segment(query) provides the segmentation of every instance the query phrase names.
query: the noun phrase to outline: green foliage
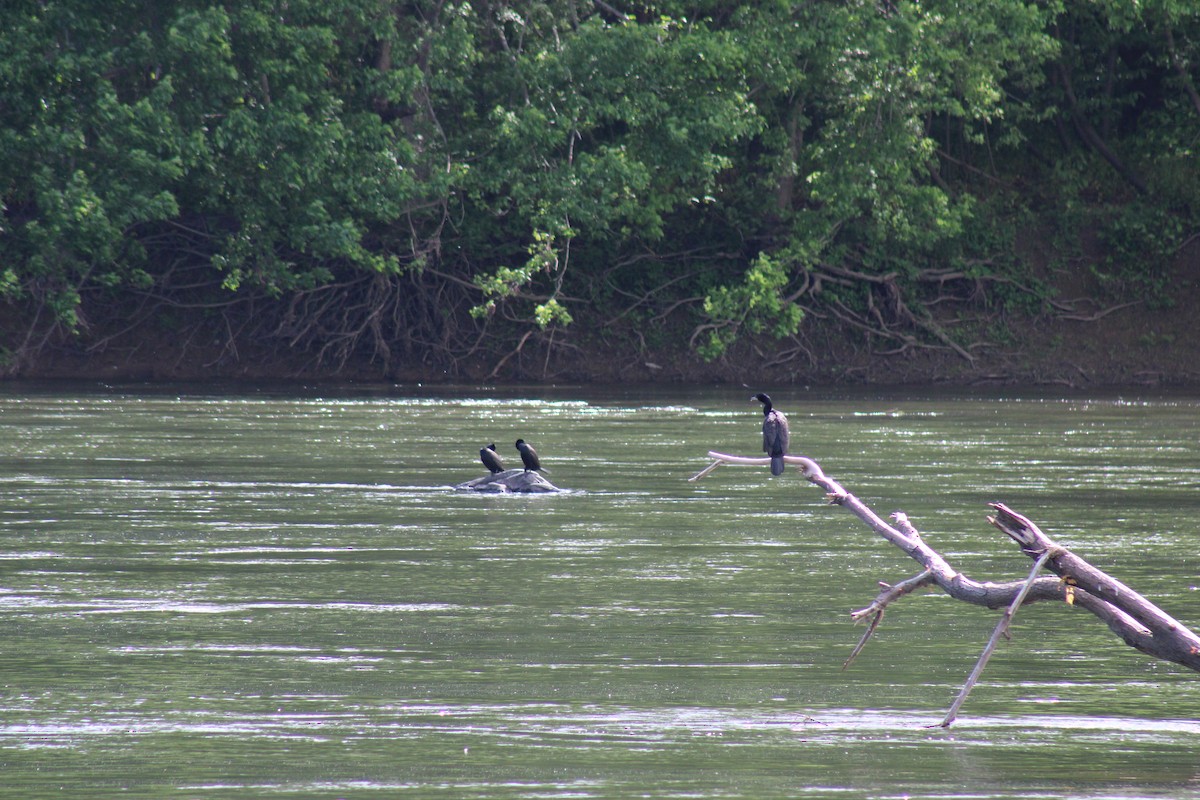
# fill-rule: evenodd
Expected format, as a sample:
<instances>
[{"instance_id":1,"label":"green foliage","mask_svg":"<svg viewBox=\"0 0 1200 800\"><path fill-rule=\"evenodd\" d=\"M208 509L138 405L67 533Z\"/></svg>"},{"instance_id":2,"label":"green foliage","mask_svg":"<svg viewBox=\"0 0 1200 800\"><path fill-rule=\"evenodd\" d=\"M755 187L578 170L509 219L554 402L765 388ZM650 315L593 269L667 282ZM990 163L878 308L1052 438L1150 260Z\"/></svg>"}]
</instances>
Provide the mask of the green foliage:
<instances>
[{"instance_id":1,"label":"green foliage","mask_svg":"<svg viewBox=\"0 0 1200 800\"><path fill-rule=\"evenodd\" d=\"M528 241L532 260L521 268L502 268L489 278L478 279L490 304L503 286L509 294L545 273L553 283L561 281L568 249L607 239L659 241L665 237L665 218L715 189L717 179L730 164L730 144L758 129L759 124L740 79L745 54L723 39L663 18L652 25L612 25L592 17L571 31L540 39L523 39L523 51L495 53L489 65L503 75L509 58L517 60L498 102L487 111L488 124L474 132L470 147L491 157L473 167L465 182L476 212L492 220L504 216L510 221L491 236ZM528 18L508 13L504 18L514 39L534 25Z\"/></svg>"},{"instance_id":2,"label":"green foliage","mask_svg":"<svg viewBox=\"0 0 1200 800\"><path fill-rule=\"evenodd\" d=\"M1200 168L1195 157L1200 7L1184 0L1073 3L1051 0L694 3L582 4L557 0L489 4L339 0L150 3L145 0L11 0L0 29L0 301L47 309L68 329L79 324L79 303L89 293L169 292L173 264L197 266L228 296L264 295L289 301L318 287L334 296L361 276L408 288L388 314L394 338L421 319L496 315L541 329L571 324L579 296L616 304L652 294L660 304L704 296L705 356L714 358L743 334L789 335L802 323L796 295L823 268L890 278L914 308L922 302L921 274L937 268L991 281L984 303L1013 304L1034 284L1012 253L1017 228L1040 214L1077 227L1103 215L1107 260L1091 267L1115 291L1169 298L1166 263L1200 219ZM334 326L309 326L331 335L379 324L381 308L347 298ZM870 288L828 284L804 303L867 304Z\"/></svg>"},{"instance_id":3,"label":"green foliage","mask_svg":"<svg viewBox=\"0 0 1200 800\"><path fill-rule=\"evenodd\" d=\"M1186 235L1180 218L1170 215L1163 215L1158 207L1147 203L1135 202L1119 210L1108 225L1100 229L1100 236L1108 254L1102 263L1094 265L1093 272L1110 296L1120 300L1145 300L1153 309L1173 306L1172 288L1167 279L1171 259Z\"/></svg>"},{"instance_id":4,"label":"green foliage","mask_svg":"<svg viewBox=\"0 0 1200 800\"><path fill-rule=\"evenodd\" d=\"M365 76L349 67L360 53L364 9L360 3L289 2L285 16L272 0L238 4L232 9L188 3L165 7L134 2L80 3L58 0L21 5L0 37L0 80L7 84L0 112L7 158L0 170L10 265L26 292L46 301L61 321L72 328L80 290L89 285L144 288L158 265L147 260L147 244L163 242L161 222L177 221L205 235L200 255L225 274L224 285L233 292L247 285L276 294L324 283L342 265L379 272L397 271L398 257L368 244L373 226L393 223L425 189L413 174L413 150L376 114L346 105ZM115 26L114 18L141 24Z\"/></svg>"},{"instance_id":5,"label":"green foliage","mask_svg":"<svg viewBox=\"0 0 1200 800\"><path fill-rule=\"evenodd\" d=\"M763 5L740 11L740 34L749 50L766 55L754 66L758 103L767 124L755 156L775 180L775 186L746 185L745 196L758 198L760 219L778 219L774 236L780 243L767 254L793 266L792 279L824 263L869 274L897 274L902 284L932 264L983 263L996 253L978 251L992 222L976 217L974 198L930 179L944 145L932 136L952 124L967 148L985 139L985 132L1004 117L1006 92L1010 86L1037 86L1042 79L1038 65L1057 50L1047 30L1053 11L1023 2L975 3L967 14L960 4L900 3L889 11L873 5L813 4L802 6ZM740 326L729 324L732 308L757 296L746 284L726 294L710 294L706 309L717 328L704 351L708 356L720 351ZM852 307L866 301L864 291L826 290ZM749 281L762 266L756 261L746 276ZM763 173L742 173L759 182Z\"/></svg>"},{"instance_id":6,"label":"green foliage","mask_svg":"<svg viewBox=\"0 0 1200 800\"><path fill-rule=\"evenodd\" d=\"M573 320L571 316L563 305L559 303L557 299L552 298L544 303L538 304L534 310L534 320L540 328L544 329L553 324L569 325Z\"/></svg>"},{"instance_id":7,"label":"green foliage","mask_svg":"<svg viewBox=\"0 0 1200 800\"><path fill-rule=\"evenodd\" d=\"M704 312L717 323L709 332L707 340L697 349L705 359L718 358L743 331L757 334L767 331L777 339L797 332L804 315L800 307L783 295L791 276L786 265L762 253L753 263L742 284L735 286L722 286L711 292L704 301Z\"/></svg>"}]
</instances>

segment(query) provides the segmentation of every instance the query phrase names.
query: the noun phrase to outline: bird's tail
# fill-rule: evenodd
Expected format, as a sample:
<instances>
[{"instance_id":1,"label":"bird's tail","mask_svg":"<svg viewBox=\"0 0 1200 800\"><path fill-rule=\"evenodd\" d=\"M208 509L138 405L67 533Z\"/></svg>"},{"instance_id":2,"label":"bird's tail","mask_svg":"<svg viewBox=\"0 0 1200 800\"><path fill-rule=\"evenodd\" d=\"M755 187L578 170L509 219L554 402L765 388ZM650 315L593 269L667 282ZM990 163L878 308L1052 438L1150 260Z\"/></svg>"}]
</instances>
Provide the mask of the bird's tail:
<instances>
[{"instance_id":1,"label":"bird's tail","mask_svg":"<svg viewBox=\"0 0 1200 800\"><path fill-rule=\"evenodd\" d=\"M771 471L774 476L778 476L783 474L785 470L785 464L783 456L771 456Z\"/></svg>"}]
</instances>

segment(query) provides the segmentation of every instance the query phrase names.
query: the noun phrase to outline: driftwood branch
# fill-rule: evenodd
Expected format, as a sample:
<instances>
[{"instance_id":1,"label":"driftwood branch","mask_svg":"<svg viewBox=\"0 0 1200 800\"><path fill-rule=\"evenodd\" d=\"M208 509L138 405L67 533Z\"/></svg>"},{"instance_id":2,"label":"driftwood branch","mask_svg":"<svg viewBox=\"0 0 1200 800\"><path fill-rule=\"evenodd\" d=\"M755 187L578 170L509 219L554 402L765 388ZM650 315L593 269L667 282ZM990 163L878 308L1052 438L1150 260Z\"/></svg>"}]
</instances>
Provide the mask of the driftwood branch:
<instances>
[{"instance_id":1,"label":"driftwood branch","mask_svg":"<svg viewBox=\"0 0 1200 800\"><path fill-rule=\"evenodd\" d=\"M1015 541L1028 556L1035 557L1048 552L1047 568L1060 577L1068 599L1096 615L1129 645L1147 654L1200 671L1200 637L1143 596L1053 541L1028 519L999 503L991 504L996 513L988 520Z\"/></svg>"},{"instance_id":2,"label":"driftwood branch","mask_svg":"<svg viewBox=\"0 0 1200 800\"><path fill-rule=\"evenodd\" d=\"M797 467L803 477L825 491L829 503L846 508L877 534L919 563L923 572L895 585L881 584L882 590L871 604L851 615L855 621L872 617L869 627L845 664L854 660L881 621L887 605L920 587L935 586L957 600L994 609L1007 609L974 671L942 725L950 725L985 665L1000 636L1006 636L1013 614L1024 604L1043 601L1056 601L1076 605L1097 617L1127 644L1146 654L1200 671L1200 637L1141 595L1052 540L1030 520L998 502L989 506L996 512L987 519L1019 545L1022 551L1035 561L1034 568L1025 580L996 583L975 580L955 570L940 553L928 545L903 513L895 513L890 524L824 472L814 459L788 454L784 462ZM739 456L710 451L711 464L689 480L695 481L724 464L766 467L770 458ZM1037 577L1043 567L1058 577Z\"/></svg>"},{"instance_id":3,"label":"driftwood branch","mask_svg":"<svg viewBox=\"0 0 1200 800\"><path fill-rule=\"evenodd\" d=\"M886 608L891 602L920 588L933 584L933 572L927 569L918 575L894 585L880 581L881 591L868 607L851 613L851 619L857 621L869 615L873 614L867 630L843 665L843 670L850 666L863 649L881 622Z\"/></svg>"},{"instance_id":4,"label":"driftwood branch","mask_svg":"<svg viewBox=\"0 0 1200 800\"><path fill-rule=\"evenodd\" d=\"M1001 637L1008 637L1008 632L1017 610L1022 604L1030 588L1050 556L1050 552L1046 551L1039 556L1030 572L1029 577L1018 594L1003 614L971 674L940 725L942 727L949 727L957 717L958 712L977 682Z\"/></svg>"}]
</instances>

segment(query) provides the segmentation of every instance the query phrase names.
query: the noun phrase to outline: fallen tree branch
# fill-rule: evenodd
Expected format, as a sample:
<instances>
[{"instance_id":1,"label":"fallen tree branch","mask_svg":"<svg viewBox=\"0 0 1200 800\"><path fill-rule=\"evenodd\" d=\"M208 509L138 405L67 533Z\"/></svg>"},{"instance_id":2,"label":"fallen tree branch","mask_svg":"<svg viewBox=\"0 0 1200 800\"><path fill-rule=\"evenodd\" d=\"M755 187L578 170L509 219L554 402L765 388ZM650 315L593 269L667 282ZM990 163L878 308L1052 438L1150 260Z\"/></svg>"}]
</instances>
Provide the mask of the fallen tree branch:
<instances>
[{"instance_id":1,"label":"fallen tree branch","mask_svg":"<svg viewBox=\"0 0 1200 800\"><path fill-rule=\"evenodd\" d=\"M1021 590L1005 611L966 682L939 727L950 727L966 699L977 682L1001 637L1008 637L1008 631L1017 610L1024 601L1030 588L1050 556L1050 551L1045 551L1038 558Z\"/></svg>"},{"instance_id":2,"label":"fallen tree branch","mask_svg":"<svg viewBox=\"0 0 1200 800\"><path fill-rule=\"evenodd\" d=\"M918 589L933 584L933 572L927 569L918 575L901 582L894 586L881 581L880 585L882 590L868 607L851 613L851 619L857 621L869 614L874 614L867 630L843 665L843 670L849 667L863 649L882 620L887 604Z\"/></svg>"},{"instance_id":3,"label":"fallen tree branch","mask_svg":"<svg viewBox=\"0 0 1200 800\"><path fill-rule=\"evenodd\" d=\"M1068 598L1100 616L1126 643L1144 653L1200 671L1200 637L1139 593L1054 542L1031 521L999 503L990 505L997 513L988 520L1020 545L1021 550L1032 557L1049 552L1047 568L1060 577L1069 591Z\"/></svg>"},{"instance_id":4,"label":"fallen tree branch","mask_svg":"<svg viewBox=\"0 0 1200 800\"><path fill-rule=\"evenodd\" d=\"M1145 301L1137 300L1108 307L1090 314L1075 313L1061 314L1057 317L1060 319L1076 321L1091 322L1097 321L1117 311L1140 304Z\"/></svg>"},{"instance_id":5,"label":"fallen tree branch","mask_svg":"<svg viewBox=\"0 0 1200 800\"><path fill-rule=\"evenodd\" d=\"M894 526L879 516L870 507L824 473L818 463L804 456L787 455L784 462L795 466L808 481L825 490L829 503L847 508L877 534L918 562L924 571L894 586L882 584L883 590L869 606L851 615L856 621L874 613L870 627L845 663L853 661L878 625L888 604L920 587L934 585L956 600L995 609L1004 607L1008 609L975 669L980 674L1000 635L1006 635L1013 613L1024 604L1043 601L1057 601L1076 605L1097 617L1127 644L1144 653L1200 672L1200 637L1138 593L1053 541L1032 522L999 502L989 505L996 513L987 519L1019 545L1037 564L1026 580L998 583L977 581L956 571L943 556L925 542L903 513L893 514ZM739 456L710 451L711 464L688 480L696 481L723 464L766 467L770 458ZM973 673L942 725L950 725L978 676ZM1043 566L1058 577L1037 577Z\"/></svg>"},{"instance_id":6,"label":"fallen tree branch","mask_svg":"<svg viewBox=\"0 0 1200 800\"><path fill-rule=\"evenodd\" d=\"M535 331L531 329L526 331L519 341L515 348L497 362L492 370L487 377L488 381L494 379L499 373L506 362L515 355L519 354L527 341Z\"/></svg>"}]
</instances>

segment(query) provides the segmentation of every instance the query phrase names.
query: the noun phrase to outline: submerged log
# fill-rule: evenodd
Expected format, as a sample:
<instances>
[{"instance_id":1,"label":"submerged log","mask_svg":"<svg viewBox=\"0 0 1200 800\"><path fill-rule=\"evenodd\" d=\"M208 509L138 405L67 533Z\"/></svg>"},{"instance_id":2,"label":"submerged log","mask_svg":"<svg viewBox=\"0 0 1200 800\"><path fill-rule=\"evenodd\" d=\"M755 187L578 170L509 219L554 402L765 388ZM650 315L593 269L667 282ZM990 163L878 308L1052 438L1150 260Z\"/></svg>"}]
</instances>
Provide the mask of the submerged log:
<instances>
[{"instance_id":1,"label":"submerged log","mask_svg":"<svg viewBox=\"0 0 1200 800\"><path fill-rule=\"evenodd\" d=\"M491 474L454 486L459 490L469 490L498 493L550 493L564 491L549 481L536 471L526 471L522 469L511 469L498 473Z\"/></svg>"},{"instance_id":2,"label":"submerged log","mask_svg":"<svg viewBox=\"0 0 1200 800\"><path fill-rule=\"evenodd\" d=\"M948 728L991 654L1000 635L1007 635L1010 621L1020 606L1035 602L1055 601L1079 607L1093 614L1128 645L1146 654L1200 672L1200 637L1146 598L1047 537L1033 522L1000 503L989 504L994 513L987 520L1010 537L1035 564L1027 579L998 583L977 581L955 570L940 553L928 544L902 512L892 514L892 525L829 476L810 458L788 455L784 461L798 468L804 479L825 490L828 503L846 508L876 533L921 565L923 571L893 586L881 581L882 592L865 608L850 614L853 620L871 618L870 626L846 663L857 656L881 622L887 605L921 587L936 586L954 599L993 609L1006 608L1005 614L972 675L941 726ZM723 464L768 466L769 458L732 455L709 451L713 463L690 479L694 482ZM1056 577L1037 577L1042 568L1052 571Z\"/></svg>"}]
</instances>

